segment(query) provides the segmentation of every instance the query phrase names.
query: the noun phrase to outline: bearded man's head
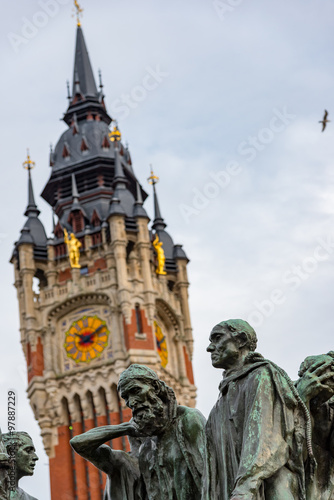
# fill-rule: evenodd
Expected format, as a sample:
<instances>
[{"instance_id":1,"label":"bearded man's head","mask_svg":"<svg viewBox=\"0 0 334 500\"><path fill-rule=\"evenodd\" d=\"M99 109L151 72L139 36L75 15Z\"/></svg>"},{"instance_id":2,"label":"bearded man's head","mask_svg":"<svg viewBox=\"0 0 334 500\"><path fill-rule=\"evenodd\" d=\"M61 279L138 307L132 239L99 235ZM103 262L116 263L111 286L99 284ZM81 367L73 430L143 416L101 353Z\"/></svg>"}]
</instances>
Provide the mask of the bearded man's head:
<instances>
[{"instance_id":1,"label":"bearded man's head","mask_svg":"<svg viewBox=\"0 0 334 500\"><path fill-rule=\"evenodd\" d=\"M143 365L133 364L121 374L118 386L121 396L132 411L134 422L139 431L146 435L153 435L162 432L172 419L175 418L177 405L174 391L158 378L157 374L149 368Z\"/></svg>"}]
</instances>

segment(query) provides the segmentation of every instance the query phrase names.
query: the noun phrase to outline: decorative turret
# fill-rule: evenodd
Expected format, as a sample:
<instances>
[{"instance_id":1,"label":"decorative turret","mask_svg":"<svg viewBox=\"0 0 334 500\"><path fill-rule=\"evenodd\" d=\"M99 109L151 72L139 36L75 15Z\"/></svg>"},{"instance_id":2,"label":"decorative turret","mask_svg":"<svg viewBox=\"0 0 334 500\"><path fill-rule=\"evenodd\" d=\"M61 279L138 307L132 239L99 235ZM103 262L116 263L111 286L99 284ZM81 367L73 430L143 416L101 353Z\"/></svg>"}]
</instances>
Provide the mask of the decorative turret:
<instances>
[{"instance_id":1,"label":"decorative turret","mask_svg":"<svg viewBox=\"0 0 334 500\"><path fill-rule=\"evenodd\" d=\"M159 243L162 243L161 247L164 253L165 259L165 270L172 273L177 271L177 267L176 258L182 258L187 259L185 254L180 245L175 245L170 235L165 229L167 226L161 214L156 188L156 185L160 178L155 175L151 169L151 174L147 181L153 186L154 218L152 226L152 230L155 231L155 237L158 236Z\"/></svg>"},{"instance_id":2,"label":"decorative turret","mask_svg":"<svg viewBox=\"0 0 334 500\"><path fill-rule=\"evenodd\" d=\"M28 150L27 159L23 164L24 168L28 170L28 202L26 210L24 214L27 218L23 228L22 227L20 239L15 245L15 250L21 245L27 243L33 245L34 255L36 259L47 259L47 239L44 227L39 218L40 212L36 205L34 195L31 175L31 171L35 164L31 159Z\"/></svg>"}]
</instances>

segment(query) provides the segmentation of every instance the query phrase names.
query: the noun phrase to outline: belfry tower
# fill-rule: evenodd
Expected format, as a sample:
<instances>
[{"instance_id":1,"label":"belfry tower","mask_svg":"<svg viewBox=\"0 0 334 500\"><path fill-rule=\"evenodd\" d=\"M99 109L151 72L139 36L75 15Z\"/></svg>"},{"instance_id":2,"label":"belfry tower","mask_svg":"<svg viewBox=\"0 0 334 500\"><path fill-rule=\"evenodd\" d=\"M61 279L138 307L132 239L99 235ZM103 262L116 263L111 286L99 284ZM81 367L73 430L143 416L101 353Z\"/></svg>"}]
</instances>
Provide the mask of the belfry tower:
<instances>
[{"instance_id":1,"label":"belfry tower","mask_svg":"<svg viewBox=\"0 0 334 500\"><path fill-rule=\"evenodd\" d=\"M28 203L25 213L27 218L12 256L19 307L21 340L28 367L28 396L35 416L39 423L45 449L50 459L51 495L53 500L101 500L103 496L103 477L96 468L71 451L68 439L97 425L115 424L130 419L131 413L120 400L116 388L120 373L132 363L141 363L153 368L175 391L180 404L194 406L196 393L191 364L193 341L188 304L187 258L181 246L174 244L160 211L156 187L157 177L152 173L149 179L153 185L154 219L152 226L143 205L147 195L135 175L129 150L124 146L117 124L110 129L111 119L106 110L101 79L97 88L80 24L78 22L72 89L68 96L69 104L63 118L67 128L50 154L51 175L41 195L52 206L54 224L52 238L47 238L34 197L31 170L33 163L28 155L25 165L28 171ZM121 438L112 443L116 449L127 449L127 441Z\"/></svg>"}]
</instances>

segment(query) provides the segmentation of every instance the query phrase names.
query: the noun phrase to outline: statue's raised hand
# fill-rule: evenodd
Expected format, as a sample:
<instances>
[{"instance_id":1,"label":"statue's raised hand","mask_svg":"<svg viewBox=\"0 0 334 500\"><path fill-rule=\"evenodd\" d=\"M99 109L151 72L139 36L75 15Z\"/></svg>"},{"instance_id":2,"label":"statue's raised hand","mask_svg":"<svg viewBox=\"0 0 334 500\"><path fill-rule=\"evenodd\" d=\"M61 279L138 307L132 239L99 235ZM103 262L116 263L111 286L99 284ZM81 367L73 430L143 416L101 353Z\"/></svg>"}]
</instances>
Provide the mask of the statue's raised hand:
<instances>
[{"instance_id":1,"label":"statue's raised hand","mask_svg":"<svg viewBox=\"0 0 334 500\"><path fill-rule=\"evenodd\" d=\"M322 403L331 398L334 394L334 359L326 355L320 356L318 360L306 369L296 384L296 387L301 397L306 404L309 404L312 399L317 398L318 403Z\"/></svg>"}]
</instances>

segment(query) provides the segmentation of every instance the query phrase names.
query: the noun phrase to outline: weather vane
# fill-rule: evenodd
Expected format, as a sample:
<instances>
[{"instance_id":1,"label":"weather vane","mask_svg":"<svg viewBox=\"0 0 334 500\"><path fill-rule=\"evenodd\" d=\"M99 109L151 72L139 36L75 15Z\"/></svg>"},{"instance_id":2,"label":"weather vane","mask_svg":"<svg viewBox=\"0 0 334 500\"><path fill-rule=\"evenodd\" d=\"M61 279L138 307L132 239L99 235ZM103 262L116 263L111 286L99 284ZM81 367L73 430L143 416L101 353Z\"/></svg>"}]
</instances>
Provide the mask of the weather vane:
<instances>
[{"instance_id":1,"label":"weather vane","mask_svg":"<svg viewBox=\"0 0 334 500\"><path fill-rule=\"evenodd\" d=\"M121 140L121 134L118 128L117 120L116 122L115 120L115 124L112 131L108 134L110 139L110 141L114 142L115 141L117 142Z\"/></svg>"},{"instance_id":2,"label":"weather vane","mask_svg":"<svg viewBox=\"0 0 334 500\"><path fill-rule=\"evenodd\" d=\"M77 20L77 26L81 26L80 17L82 16L83 8L81 8L77 0L74 0L74 7L75 5L74 13L76 14Z\"/></svg>"},{"instance_id":3,"label":"weather vane","mask_svg":"<svg viewBox=\"0 0 334 500\"><path fill-rule=\"evenodd\" d=\"M151 174L149 178L147 179L149 183L149 184L154 185L159 181L159 177L155 175L154 174L153 170L152 165L150 165L151 169Z\"/></svg>"},{"instance_id":4,"label":"weather vane","mask_svg":"<svg viewBox=\"0 0 334 500\"><path fill-rule=\"evenodd\" d=\"M27 160L23 163L23 167L29 171L33 168L35 167L35 162L32 161L30 157L29 150L28 148L27 150Z\"/></svg>"}]
</instances>

